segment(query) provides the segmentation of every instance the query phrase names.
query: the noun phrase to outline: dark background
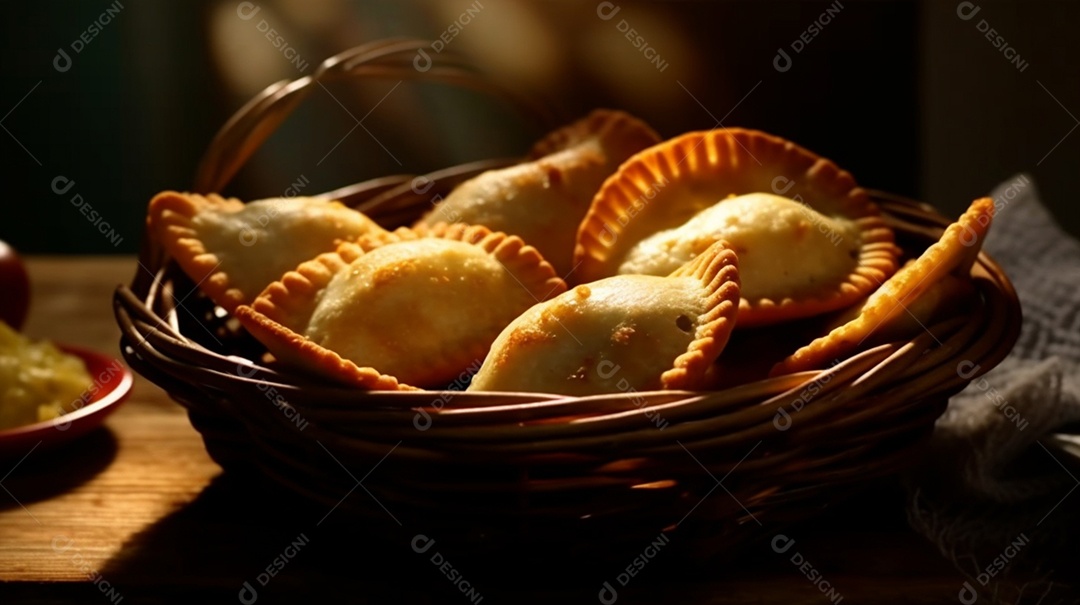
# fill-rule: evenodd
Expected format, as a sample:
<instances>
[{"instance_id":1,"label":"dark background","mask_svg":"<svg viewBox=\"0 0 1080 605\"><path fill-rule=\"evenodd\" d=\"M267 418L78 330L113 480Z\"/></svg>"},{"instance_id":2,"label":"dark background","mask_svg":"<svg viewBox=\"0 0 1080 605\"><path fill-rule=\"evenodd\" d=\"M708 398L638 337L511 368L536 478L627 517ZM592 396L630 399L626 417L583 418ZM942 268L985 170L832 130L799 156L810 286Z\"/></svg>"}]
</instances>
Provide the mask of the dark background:
<instances>
[{"instance_id":1,"label":"dark background","mask_svg":"<svg viewBox=\"0 0 1080 605\"><path fill-rule=\"evenodd\" d=\"M480 0L481 10L448 45L505 84L530 91L568 122L599 106L623 108L646 120L666 136L717 125L754 127L784 136L830 158L852 172L862 185L921 198L952 214L1019 171L1033 174L1044 198L1071 233L1080 233L1080 220L1074 202L1080 135L1073 132L1079 112L1080 2L981 1L973 19L962 20L953 1L893 2L616 2L621 11L608 22L598 17L596 1ZM137 250L147 201L157 190L190 188L197 161L218 128L248 99L270 83L311 73L322 58L356 45L388 36L436 37L476 2L456 1L263 0L253 20L238 17L239 1L144 2L114 1L8 3L3 23L0 154L5 166L5 198L0 205L0 237L30 253L129 253ZM477 94L430 84L367 81L312 95L258 153L225 192L246 199L277 196L298 180L308 182L300 193L309 195L381 175L425 172L472 159L520 154L543 133L506 107ZM1020 72L977 28L984 18L1029 66ZM669 66L660 72L617 28L624 19ZM841 10L798 54L790 46L830 5ZM274 27L307 67L301 70L257 30L261 20ZM99 214L98 228L70 202L76 193ZM76 54L71 45L97 21L101 30ZM772 64L780 47L794 59L790 69L779 73ZM53 68L59 48L73 59L68 71ZM50 185L60 175L75 182L62 196ZM121 237L118 245L99 232L102 220ZM121 12L107 24L102 16L110 6Z\"/></svg>"}]
</instances>

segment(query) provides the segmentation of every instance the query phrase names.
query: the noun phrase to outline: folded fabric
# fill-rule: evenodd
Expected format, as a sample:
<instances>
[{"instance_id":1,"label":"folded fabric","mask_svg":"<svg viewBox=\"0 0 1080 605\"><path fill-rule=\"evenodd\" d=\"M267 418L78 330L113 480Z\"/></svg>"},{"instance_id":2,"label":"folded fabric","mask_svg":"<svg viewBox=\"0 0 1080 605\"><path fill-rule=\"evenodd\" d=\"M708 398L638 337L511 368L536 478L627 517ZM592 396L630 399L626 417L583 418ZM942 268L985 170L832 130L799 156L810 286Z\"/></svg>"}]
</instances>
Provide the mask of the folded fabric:
<instances>
[{"instance_id":1,"label":"folded fabric","mask_svg":"<svg viewBox=\"0 0 1080 605\"><path fill-rule=\"evenodd\" d=\"M1061 230L1040 201L1032 177L1022 173L997 187L993 193L997 213L984 249L1002 266L1017 290L1024 316L1020 339L1008 358L952 399L945 414L938 420L923 462L904 477L909 495L908 511L912 526L933 541L970 579L957 589L960 602L1072 602L1080 585L1074 573L1080 559L1072 540L1080 534L1079 491L1080 459L1062 447L1059 434L1080 428L1080 244Z\"/></svg>"}]
</instances>

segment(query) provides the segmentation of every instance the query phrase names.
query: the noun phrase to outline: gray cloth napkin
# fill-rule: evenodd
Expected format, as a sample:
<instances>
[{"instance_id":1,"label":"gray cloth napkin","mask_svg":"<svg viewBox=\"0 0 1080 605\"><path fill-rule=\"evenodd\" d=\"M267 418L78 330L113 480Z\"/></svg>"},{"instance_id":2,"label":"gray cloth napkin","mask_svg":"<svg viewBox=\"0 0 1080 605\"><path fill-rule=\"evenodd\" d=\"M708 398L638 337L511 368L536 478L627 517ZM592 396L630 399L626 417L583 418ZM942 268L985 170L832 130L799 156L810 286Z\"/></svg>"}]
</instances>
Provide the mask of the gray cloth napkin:
<instances>
[{"instance_id":1,"label":"gray cloth napkin","mask_svg":"<svg viewBox=\"0 0 1080 605\"><path fill-rule=\"evenodd\" d=\"M1080 537L1080 462L1075 445L1070 453L1060 434L1080 430L1080 244L1063 232L1040 202L1032 177L1022 173L997 187L993 194L997 211L985 248L1008 274L1020 297L1024 318L1020 339L1008 359L952 399L946 412L938 421L924 461L904 478L909 492L908 514L913 527L933 541L969 579L957 589L960 603L1080 603L1080 557L1075 544Z\"/></svg>"}]
</instances>

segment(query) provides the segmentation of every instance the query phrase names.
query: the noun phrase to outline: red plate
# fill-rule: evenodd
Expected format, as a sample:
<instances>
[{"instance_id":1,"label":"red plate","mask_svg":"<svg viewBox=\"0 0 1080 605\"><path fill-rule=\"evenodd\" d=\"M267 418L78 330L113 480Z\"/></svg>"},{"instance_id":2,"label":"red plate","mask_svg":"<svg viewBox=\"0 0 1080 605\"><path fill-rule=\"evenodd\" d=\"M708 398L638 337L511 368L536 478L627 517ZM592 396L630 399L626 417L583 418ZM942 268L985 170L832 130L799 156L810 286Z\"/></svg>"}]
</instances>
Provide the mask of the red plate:
<instances>
[{"instance_id":1,"label":"red plate","mask_svg":"<svg viewBox=\"0 0 1080 605\"><path fill-rule=\"evenodd\" d=\"M77 439L101 425L107 416L118 408L119 404L127 397L133 384L133 375L129 369L116 359L91 350L75 346L58 344L58 349L81 358L94 381L94 385L84 395L83 405L78 409L53 420L8 429L0 431L0 458L23 456L36 446L47 448Z\"/></svg>"}]
</instances>

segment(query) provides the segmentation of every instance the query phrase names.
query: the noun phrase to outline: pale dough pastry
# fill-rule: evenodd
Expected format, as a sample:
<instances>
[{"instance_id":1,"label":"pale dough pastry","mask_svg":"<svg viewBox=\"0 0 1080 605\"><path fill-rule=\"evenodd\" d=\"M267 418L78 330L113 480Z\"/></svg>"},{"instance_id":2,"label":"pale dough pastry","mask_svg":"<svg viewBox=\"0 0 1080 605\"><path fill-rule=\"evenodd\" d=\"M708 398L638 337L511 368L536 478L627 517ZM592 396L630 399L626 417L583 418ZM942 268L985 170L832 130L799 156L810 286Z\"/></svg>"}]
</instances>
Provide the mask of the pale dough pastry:
<instances>
[{"instance_id":1,"label":"pale dough pastry","mask_svg":"<svg viewBox=\"0 0 1080 605\"><path fill-rule=\"evenodd\" d=\"M632 275L612 277L579 286L547 302L535 305L515 320L499 335L468 390L542 392L581 396L591 394L664 389L696 389L705 383L707 370L721 353L733 328L739 294L737 262L734 253L720 242L668 277Z\"/></svg>"},{"instance_id":2,"label":"pale dough pastry","mask_svg":"<svg viewBox=\"0 0 1080 605\"><path fill-rule=\"evenodd\" d=\"M235 199L225 199L215 194L203 195L161 192L150 201L147 221L158 239L189 277L219 305L231 312L239 305L248 304L267 286L301 263L325 252L333 251L339 243L386 232L364 214L333 201L302 197L259 200L245 204Z\"/></svg>"}]
</instances>

